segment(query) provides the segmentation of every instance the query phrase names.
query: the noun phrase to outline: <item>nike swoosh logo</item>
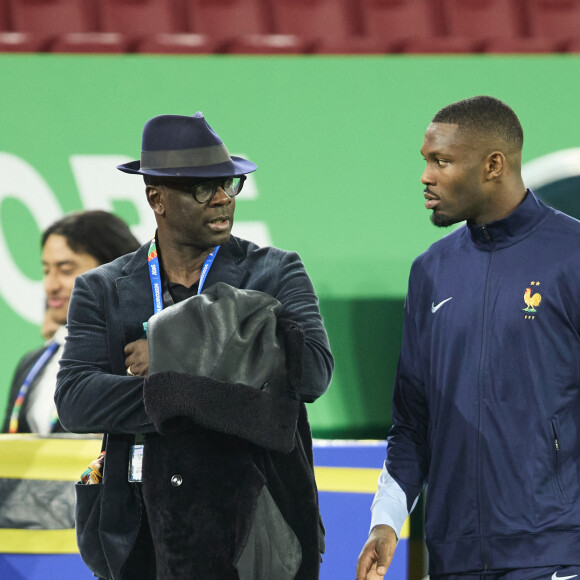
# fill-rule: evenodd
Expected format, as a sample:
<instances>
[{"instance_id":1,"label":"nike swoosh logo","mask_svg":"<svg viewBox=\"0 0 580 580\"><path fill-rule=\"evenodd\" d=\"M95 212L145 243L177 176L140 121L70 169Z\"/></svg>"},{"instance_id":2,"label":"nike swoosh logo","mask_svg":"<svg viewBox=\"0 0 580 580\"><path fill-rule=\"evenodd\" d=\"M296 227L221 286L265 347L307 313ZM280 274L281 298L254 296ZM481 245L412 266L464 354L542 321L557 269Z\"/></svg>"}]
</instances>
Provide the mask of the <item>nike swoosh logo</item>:
<instances>
[{"instance_id":1,"label":"nike swoosh logo","mask_svg":"<svg viewBox=\"0 0 580 580\"><path fill-rule=\"evenodd\" d=\"M452 299L452 297L450 297L446 299L435 305L433 301L431 308L431 312L434 313L444 304Z\"/></svg>"},{"instance_id":2,"label":"nike swoosh logo","mask_svg":"<svg viewBox=\"0 0 580 580\"><path fill-rule=\"evenodd\" d=\"M578 576L579 575L563 576L558 576L558 574L559 573L555 572L554 573L551 578L553 579L551 580L569 580L573 578L577 578Z\"/></svg>"}]
</instances>

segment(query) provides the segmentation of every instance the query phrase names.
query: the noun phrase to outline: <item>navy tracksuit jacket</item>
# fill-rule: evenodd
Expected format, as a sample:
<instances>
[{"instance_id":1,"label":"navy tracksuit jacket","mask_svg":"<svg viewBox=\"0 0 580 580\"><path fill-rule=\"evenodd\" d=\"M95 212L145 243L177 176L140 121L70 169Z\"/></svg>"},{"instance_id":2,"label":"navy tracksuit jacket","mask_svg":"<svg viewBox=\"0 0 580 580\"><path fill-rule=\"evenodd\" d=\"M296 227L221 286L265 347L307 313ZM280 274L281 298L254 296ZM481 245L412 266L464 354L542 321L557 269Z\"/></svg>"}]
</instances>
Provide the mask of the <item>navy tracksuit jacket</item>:
<instances>
[{"instance_id":1,"label":"navy tracksuit jacket","mask_svg":"<svg viewBox=\"0 0 580 580\"><path fill-rule=\"evenodd\" d=\"M580 565L580 222L541 203L530 190L524 201L508 218L482 226L469 225L455 230L416 259L412 267L405 311L403 342L393 401L394 426L388 436L387 470L406 494L408 508L427 482L426 532L431 574L556 565Z\"/></svg>"}]
</instances>

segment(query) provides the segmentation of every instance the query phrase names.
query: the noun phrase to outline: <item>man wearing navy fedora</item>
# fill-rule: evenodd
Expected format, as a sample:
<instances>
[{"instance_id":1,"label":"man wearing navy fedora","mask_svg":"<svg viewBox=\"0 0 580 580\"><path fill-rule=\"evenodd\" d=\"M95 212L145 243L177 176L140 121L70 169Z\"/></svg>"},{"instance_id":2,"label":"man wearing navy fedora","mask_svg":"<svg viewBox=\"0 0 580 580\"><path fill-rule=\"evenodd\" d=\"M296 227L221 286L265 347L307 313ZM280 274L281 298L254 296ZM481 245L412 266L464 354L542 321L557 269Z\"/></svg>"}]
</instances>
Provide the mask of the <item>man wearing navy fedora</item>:
<instances>
[{"instance_id":1,"label":"man wearing navy fedora","mask_svg":"<svg viewBox=\"0 0 580 580\"><path fill-rule=\"evenodd\" d=\"M147 200L158 226L153 239L135 252L77 278L69 307L68 331L55 398L61 422L69 432L104 433L104 461L94 465L96 485L77 484L77 538L82 558L97 577L114 580L145 579L285 580L318 578L324 539L313 472L311 437L304 403L316 400L328 388L334 363L313 287L298 254L271 247L264 248L231 235L236 199L248 174L257 169L253 162L232 155L201 113L192 116L162 115L147 121L143 132L141 160L117 166L122 171L143 176Z\"/></svg>"}]
</instances>

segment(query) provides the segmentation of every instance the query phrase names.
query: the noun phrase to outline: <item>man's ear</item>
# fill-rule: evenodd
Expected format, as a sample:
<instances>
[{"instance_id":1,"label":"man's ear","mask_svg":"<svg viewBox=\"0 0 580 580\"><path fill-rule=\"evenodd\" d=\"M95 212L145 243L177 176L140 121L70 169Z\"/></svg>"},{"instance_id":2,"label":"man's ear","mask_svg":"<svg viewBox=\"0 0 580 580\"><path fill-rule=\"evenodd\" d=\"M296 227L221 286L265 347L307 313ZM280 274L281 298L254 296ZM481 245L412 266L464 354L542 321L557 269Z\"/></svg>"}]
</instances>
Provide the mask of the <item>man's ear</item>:
<instances>
[{"instance_id":1,"label":"man's ear","mask_svg":"<svg viewBox=\"0 0 580 580\"><path fill-rule=\"evenodd\" d=\"M162 186L154 185L148 185L145 190L147 199L149 205L156 215L162 216L165 214L164 201L164 194Z\"/></svg>"},{"instance_id":2,"label":"man's ear","mask_svg":"<svg viewBox=\"0 0 580 580\"><path fill-rule=\"evenodd\" d=\"M499 177L504 173L506 165L506 158L504 154L500 151L494 151L488 155L486 159L485 174L487 180L491 180L495 179Z\"/></svg>"}]
</instances>

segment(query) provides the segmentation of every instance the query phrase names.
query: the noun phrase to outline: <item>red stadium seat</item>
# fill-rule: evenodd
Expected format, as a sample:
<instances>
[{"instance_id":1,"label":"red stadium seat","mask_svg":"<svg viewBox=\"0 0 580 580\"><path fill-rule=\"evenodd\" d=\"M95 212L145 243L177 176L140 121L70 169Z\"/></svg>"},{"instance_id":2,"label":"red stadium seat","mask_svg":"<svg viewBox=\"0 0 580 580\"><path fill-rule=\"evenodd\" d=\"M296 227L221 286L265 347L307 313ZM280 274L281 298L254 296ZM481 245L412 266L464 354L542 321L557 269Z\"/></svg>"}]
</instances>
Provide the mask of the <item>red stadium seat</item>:
<instances>
[{"instance_id":1,"label":"red stadium seat","mask_svg":"<svg viewBox=\"0 0 580 580\"><path fill-rule=\"evenodd\" d=\"M524 4L527 15L530 36L535 37L551 38L558 40L567 40L578 36L580 29L580 1L576 0L526 0Z\"/></svg>"},{"instance_id":2,"label":"red stadium seat","mask_svg":"<svg viewBox=\"0 0 580 580\"><path fill-rule=\"evenodd\" d=\"M480 51L480 43L467 39L435 37L418 37L400 38L390 41L374 37L357 37L335 42L329 41L315 44L313 52L319 54L375 54L398 53L441 54L460 54L476 52Z\"/></svg>"},{"instance_id":3,"label":"red stadium seat","mask_svg":"<svg viewBox=\"0 0 580 580\"><path fill-rule=\"evenodd\" d=\"M483 44L483 52L488 53L516 54L535 53L552 53L562 50L561 42L552 39L542 38L507 38L498 38L490 39Z\"/></svg>"},{"instance_id":4,"label":"red stadium seat","mask_svg":"<svg viewBox=\"0 0 580 580\"><path fill-rule=\"evenodd\" d=\"M136 45L136 52L140 53L161 54L208 54L220 52L223 43L217 41L208 35L188 33L176 33L174 34L165 34L149 35Z\"/></svg>"},{"instance_id":5,"label":"red stadium seat","mask_svg":"<svg viewBox=\"0 0 580 580\"><path fill-rule=\"evenodd\" d=\"M395 52L426 54L467 54L481 51L481 43L475 40L463 37L410 37L412 38L403 39Z\"/></svg>"},{"instance_id":6,"label":"red stadium seat","mask_svg":"<svg viewBox=\"0 0 580 580\"><path fill-rule=\"evenodd\" d=\"M0 32L0 53L29 52L40 52L44 51L47 45L48 41L44 36L39 36L31 33L13 32Z\"/></svg>"},{"instance_id":7,"label":"red stadium seat","mask_svg":"<svg viewBox=\"0 0 580 580\"><path fill-rule=\"evenodd\" d=\"M115 54L129 52L131 47L131 39L123 34L117 33L67 33L56 38L51 44L48 49L49 52L67 53L82 53Z\"/></svg>"},{"instance_id":8,"label":"red stadium seat","mask_svg":"<svg viewBox=\"0 0 580 580\"><path fill-rule=\"evenodd\" d=\"M82 0L9 0L9 6L13 30L19 32L28 32L49 37L69 32L88 32L97 30L95 16L92 11L93 3Z\"/></svg>"},{"instance_id":9,"label":"red stadium seat","mask_svg":"<svg viewBox=\"0 0 580 580\"><path fill-rule=\"evenodd\" d=\"M0 0L0 31L10 31L12 30L7 2L7 0Z\"/></svg>"},{"instance_id":10,"label":"red stadium seat","mask_svg":"<svg viewBox=\"0 0 580 580\"><path fill-rule=\"evenodd\" d=\"M260 35L273 33L270 16L262 4L261 0L185 0L186 6L187 30L194 33L206 35L217 41L230 40L237 37L256 34Z\"/></svg>"},{"instance_id":11,"label":"red stadium seat","mask_svg":"<svg viewBox=\"0 0 580 580\"><path fill-rule=\"evenodd\" d=\"M142 37L147 34L168 33L185 31L183 18L179 10L179 4L174 0L93 0L98 7L100 22L102 31L109 32L122 33L135 38Z\"/></svg>"},{"instance_id":12,"label":"red stadium seat","mask_svg":"<svg viewBox=\"0 0 580 580\"><path fill-rule=\"evenodd\" d=\"M483 40L489 38L505 38L522 37L525 32L524 16L520 10L519 2L515 0L440 0L444 19L445 32L447 36L469 38L473 40Z\"/></svg>"},{"instance_id":13,"label":"red stadium seat","mask_svg":"<svg viewBox=\"0 0 580 580\"><path fill-rule=\"evenodd\" d=\"M280 34L292 34L300 36L308 41L353 36L361 31L357 24L353 0L270 0L272 8L273 20L275 31Z\"/></svg>"},{"instance_id":14,"label":"red stadium seat","mask_svg":"<svg viewBox=\"0 0 580 580\"><path fill-rule=\"evenodd\" d=\"M341 54L345 55L352 54L385 54L390 51L390 46L388 42L383 39L375 37L350 36L352 37L346 37L326 38L314 43L312 52L319 54Z\"/></svg>"},{"instance_id":15,"label":"red stadium seat","mask_svg":"<svg viewBox=\"0 0 580 580\"><path fill-rule=\"evenodd\" d=\"M225 47L225 52L229 53L242 54L280 55L285 54L294 55L310 52L311 48L310 44L300 37L293 35L281 35L274 34L270 35L246 35L235 38Z\"/></svg>"},{"instance_id":16,"label":"red stadium seat","mask_svg":"<svg viewBox=\"0 0 580 580\"><path fill-rule=\"evenodd\" d=\"M564 44L563 49L567 51L567 52L576 53L580 53L580 36L577 36Z\"/></svg>"},{"instance_id":17,"label":"red stadium seat","mask_svg":"<svg viewBox=\"0 0 580 580\"><path fill-rule=\"evenodd\" d=\"M359 0L363 34L394 41L406 38L433 37L443 35L441 19L431 0Z\"/></svg>"}]
</instances>

